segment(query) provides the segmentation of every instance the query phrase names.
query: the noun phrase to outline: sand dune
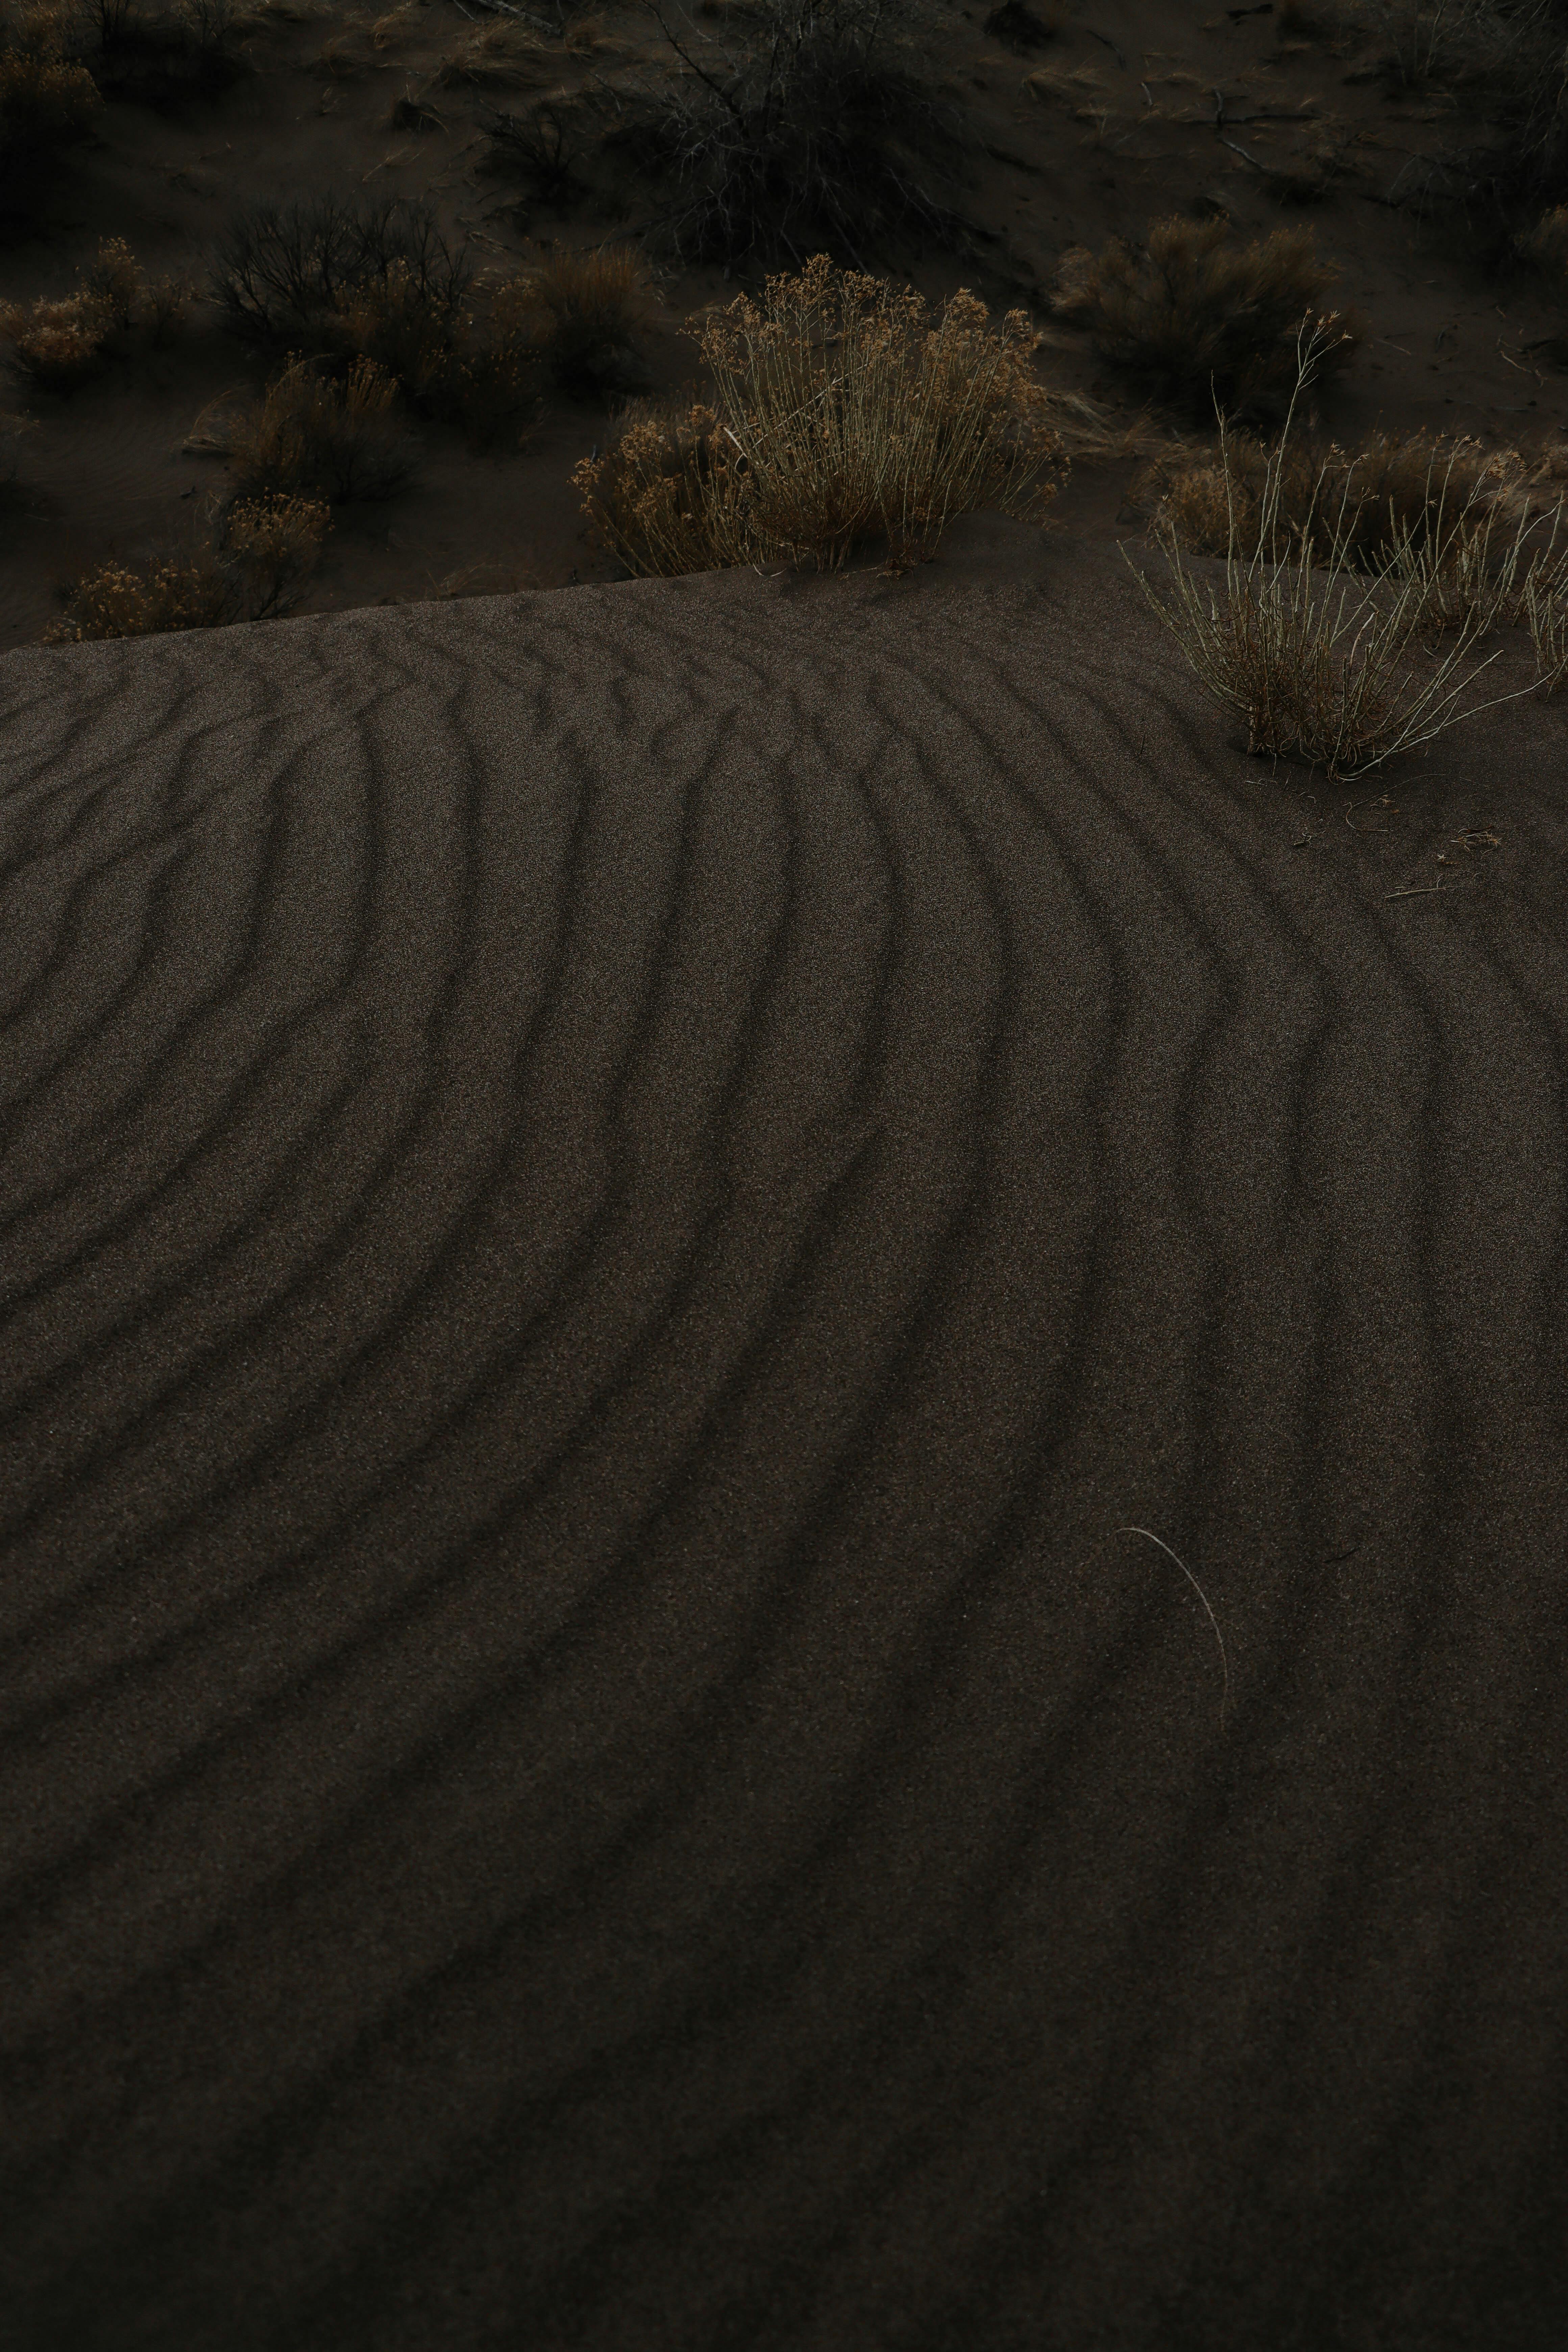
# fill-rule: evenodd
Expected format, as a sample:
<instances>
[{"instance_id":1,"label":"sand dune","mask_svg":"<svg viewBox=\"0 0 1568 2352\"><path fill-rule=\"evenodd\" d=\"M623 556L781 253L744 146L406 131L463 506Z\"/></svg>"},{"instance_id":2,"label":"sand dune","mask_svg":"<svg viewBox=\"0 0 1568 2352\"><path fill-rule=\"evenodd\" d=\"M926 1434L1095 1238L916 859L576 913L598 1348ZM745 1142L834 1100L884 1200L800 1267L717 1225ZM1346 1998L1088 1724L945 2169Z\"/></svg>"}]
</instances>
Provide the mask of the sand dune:
<instances>
[{"instance_id":1,"label":"sand dune","mask_svg":"<svg viewBox=\"0 0 1568 2352\"><path fill-rule=\"evenodd\" d=\"M0 1293L7 2343L109 2352L413 2352L487 2345L616 2352L1537 2347L1561 2331L1566 1799L1556 1762L1564 1658L1568 728L1558 706L1505 709L1377 783L1338 789L1248 761L1156 634L1115 557L976 519L913 581L714 578L414 607L4 657Z\"/></svg>"}]
</instances>

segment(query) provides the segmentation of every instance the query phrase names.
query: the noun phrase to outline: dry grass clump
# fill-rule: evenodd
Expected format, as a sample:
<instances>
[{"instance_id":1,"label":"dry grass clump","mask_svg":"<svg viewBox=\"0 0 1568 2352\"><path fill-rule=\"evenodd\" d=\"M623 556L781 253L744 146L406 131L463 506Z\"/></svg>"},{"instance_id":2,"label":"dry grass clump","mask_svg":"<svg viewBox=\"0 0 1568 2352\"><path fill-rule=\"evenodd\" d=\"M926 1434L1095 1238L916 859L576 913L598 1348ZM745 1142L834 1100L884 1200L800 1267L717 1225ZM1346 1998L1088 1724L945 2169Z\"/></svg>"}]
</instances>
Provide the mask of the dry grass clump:
<instances>
[{"instance_id":1,"label":"dry grass clump","mask_svg":"<svg viewBox=\"0 0 1568 2352\"><path fill-rule=\"evenodd\" d=\"M503 317L532 336L542 363L559 387L576 398L635 387L645 376L635 350L635 307L643 287L644 268L631 247L614 244L584 252L558 248L500 290L491 318Z\"/></svg>"},{"instance_id":2,"label":"dry grass clump","mask_svg":"<svg viewBox=\"0 0 1568 2352\"><path fill-rule=\"evenodd\" d=\"M1420 625L1431 634L1525 618L1530 595L1559 594L1568 588L1568 540L1564 534L1565 495L1546 452L1532 468L1518 450L1488 451L1475 438L1421 433L1376 435L1353 454L1333 444L1321 453L1286 439L1273 452L1247 434L1226 434L1217 457L1157 460L1135 488L1156 498L1152 525L1157 537L1174 539L1187 552L1227 556L1237 547L1258 545L1268 516L1271 555L1404 581L1419 577L1424 599Z\"/></svg>"},{"instance_id":3,"label":"dry grass clump","mask_svg":"<svg viewBox=\"0 0 1568 2352\"><path fill-rule=\"evenodd\" d=\"M447 88L468 86L487 89L533 87L558 79L561 58L535 34L516 24L502 22L478 27L438 67L436 78L439 85Z\"/></svg>"},{"instance_id":4,"label":"dry grass clump","mask_svg":"<svg viewBox=\"0 0 1568 2352\"><path fill-rule=\"evenodd\" d=\"M647 95L612 137L672 190L673 201L657 224L675 252L689 261L787 257L798 262L816 244L847 253L858 263L870 243L899 229L943 235L957 224L934 190L960 176L964 142L963 112L937 97L918 48L902 29L912 17L911 0L764 0L740 23L746 45L731 54L708 37L676 30L656 0L650 9L684 73L674 86Z\"/></svg>"},{"instance_id":5,"label":"dry grass clump","mask_svg":"<svg viewBox=\"0 0 1568 2352\"><path fill-rule=\"evenodd\" d=\"M745 295L690 329L716 383L712 404L695 403L680 415L633 410L616 446L573 474L595 534L635 572L674 573L760 560L836 569L865 538L883 537L897 570L931 557L950 518L985 505L1037 518L1054 495L1062 457L1045 392L1029 372L1038 339L1019 311L992 330L984 306L964 290L952 297L933 326L923 298L866 276L839 271L820 254L797 277L770 277L760 304Z\"/></svg>"},{"instance_id":6,"label":"dry grass clump","mask_svg":"<svg viewBox=\"0 0 1568 2352\"><path fill-rule=\"evenodd\" d=\"M1514 505L1524 463L1516 452L1487 452L1479 440L1419 432L1379 433L1352 453L1332 443L1323 451L1298 442L1272 451L1253 435L1228 433L1224 458L1180 454L1157 460L1134 486L1134 495L1153 502L1156 526L1171 530L1190 551L1223 556L1236 541L1256 539L1267 499L1282 545L1306 548L1316 562L1336 542L1357 567L1376 568L1405 542L1441 553L1465 518Z\"/></svg>"},{"instance_id":7,"label":"dry grass clump","mask_svg":"<svg viewBox=\"0 0 1568 2352\"><path fill-rule=\"evenodd\" d=\"M1358 564L1338 524L1326 543L1314 545L1310 530L1293 542L1281 506L1289 471L1293 398L1279 447L1268 457L1254 530L1232 530L1222 587L1198 576L1171 520L1155 529L1169 567L1169 592L1162 596L1141 572L1142 590L1208 693L1246 719L1249 751L1323 766L1331 776L1357 775L1509 696L1476 700L1476 683L1497 654L1478 655L1478 646L1500 619L1527 618L1536 645L1539 683L1547 681L1555 614L1563 602L1554 540L1519 573L1527 540L1519 527L1500 564L1490 563L1490 523L1472 514L1458 533L1400 538L1385 561ZM1222 423L1219 465L1225 484L1242 493L1233 441ZM1299 361L1298 396L1309 383L1321 343L1306 335ZM1314 499L1314 514L1333 511L1324 487ZM1450 630L1433 651L1435 625Z\"/></svg>"},{"instance_id":8,"label":"dry grass clump","mask_svg":"<svg viewBox=\"0 0 1568 2352\"><path fill-rule=\"evenodd\" d=\"M56 645L226 625L270 617L288 611L315 564L330 519L325 505L297 498L272 496L236 503L216 524L213 543L189 552L159 557L134 568L110 562L79 582L70 594L64 616L46 630L44 642Z\"/></svg>"},{"instance_id":9,"label":"dry grass clump","mask_svg":"<svg viewBox=\"0 0 1568 2352\"><path fill-rule=\"evenodd\" d=\"M1035 69L1025 78L1024 87L1037 102L1053 101L1066 107L1077 121L1096 121L1105 111L1104 96L1106 86L1104 78L1093 66L1086 63L1074 68L1050 67Z\"/></svg>"},{"instance_id":10,"label":"dry grass clump","mask_svg":"<svg viewBox=\"0 0 1568 2352\"><path fill-rule=\"evenodd\" d=\"M101 243L96 261L81 273L80 289L69 297L0 306L0 335L9 341L12 369L35 389L66 394L101 371L119 339L132 329L144 329L156 345L169 341L184 323L194 290L185 281L168 278L150 282L124 239Z\"/></svg>"},{"instance_id":11,"label":"dry grass clump","mask_svg":"<svg viewBox=\"0 0 1568 2352\"><path fill-rule=\"evenodd\" d=\"M1281 227L1262 242L1234 244L1225 218L1196 222L1177 216L1153 222L1142 252L1112 238L1097 257L1081 247L1064 257L1054 310L1089 324L1106 360L1145 380L1167 399L1205 410L1215 401L1232 414L1262 417L1277 414L1289 401L1297 374L1297 340L1304 323L1316 341L1319 379L1346 364L1363 331L1358 320L1322 307L1338 272L1318 259L1310 229Z\"/></svg>"},{"instance_id":12,"label":"dry grass clump","mask_svg":"<svg viewBox=\"0 0 1568 2352\"><path fill-rule=\"evenodd\" d=\"M260 497L307 497L333 504L385 499L404 486L415 469L418 452L396 416L398 383L370 359L356 359L342 380L334 382L310 357L295 354L268 388L260 403L236 408L227 402L214 404L195 426L185 447L227 457L237 503Z\"/></svg>"}]
</instances>

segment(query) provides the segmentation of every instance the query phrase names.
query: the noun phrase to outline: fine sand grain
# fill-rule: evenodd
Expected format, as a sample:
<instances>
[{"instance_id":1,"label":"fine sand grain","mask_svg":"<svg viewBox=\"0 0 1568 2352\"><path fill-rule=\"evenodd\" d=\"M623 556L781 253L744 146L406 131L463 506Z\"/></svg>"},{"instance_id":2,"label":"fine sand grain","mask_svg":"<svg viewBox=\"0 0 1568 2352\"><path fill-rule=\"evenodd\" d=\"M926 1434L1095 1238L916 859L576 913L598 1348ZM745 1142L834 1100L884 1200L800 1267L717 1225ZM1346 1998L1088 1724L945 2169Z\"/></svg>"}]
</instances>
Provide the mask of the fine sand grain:
<instances>
[{"instance_id":1,"label":"fine sand grain","mask_svg":"<svg viewBox=\"0 0 1568 2352\"><path fill-rule=\"evenodd\" d=\"M1514 705L1356 788L1250 761L1152 625L1115 554L976 519L910 580L710 577L370 611L0 660L0 1300L5 2341L32 2352L1531 2352L1564 2338L1565 1637L1568 726L1563 703Z\"/></svg>"}]
</instances>

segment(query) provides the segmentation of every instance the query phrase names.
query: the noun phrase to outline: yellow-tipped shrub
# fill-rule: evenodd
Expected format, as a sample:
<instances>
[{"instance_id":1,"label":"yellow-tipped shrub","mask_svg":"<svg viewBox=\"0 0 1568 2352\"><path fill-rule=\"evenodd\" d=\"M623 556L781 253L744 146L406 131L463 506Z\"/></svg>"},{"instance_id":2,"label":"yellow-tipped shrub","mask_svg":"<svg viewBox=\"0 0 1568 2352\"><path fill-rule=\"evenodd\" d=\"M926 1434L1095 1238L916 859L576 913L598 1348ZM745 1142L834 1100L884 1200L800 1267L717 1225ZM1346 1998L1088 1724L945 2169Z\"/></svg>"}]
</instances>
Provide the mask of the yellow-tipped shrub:
<instances>
[{"instance_id":1,"label":"yellow-tipped shrub","mask_svg":"<svg viewBox=\"0 0 1568 2352\"><path fill-rule=\"evenodd\" d=\"M883 537L896 568L931 555L949 519L984 505L1038 518L1054 495L1062 454L1047 390L1032 379L1029 363L1039 341L1020 311L1009 313L998 331L974 296L960 290L933 326L923 297L862 275L840 271L820 255L798 276L769 278L761 304L743 295L693 331L716 383L714 399L674 416L637 411L616 446L573 474L595 533L636 572L677 572L764 559L834 569L867 537Z\"/></svg>"},{"instance_id":2,"label":"yellow-tipped shrub","mask_svg":"<svg viewBox=\"0 0 1568 2352\"><path fill-rule=\"evenodd\" d=\"M184 556L165 556L134 567L110 562L85 577L72 591L65 614L46 631L44 642L57 645L221 626L273 616L287 610L316 562L330 517L324 503L276 496L242 502L230 509L213 544Z\"/></svg>"}]
</instances>

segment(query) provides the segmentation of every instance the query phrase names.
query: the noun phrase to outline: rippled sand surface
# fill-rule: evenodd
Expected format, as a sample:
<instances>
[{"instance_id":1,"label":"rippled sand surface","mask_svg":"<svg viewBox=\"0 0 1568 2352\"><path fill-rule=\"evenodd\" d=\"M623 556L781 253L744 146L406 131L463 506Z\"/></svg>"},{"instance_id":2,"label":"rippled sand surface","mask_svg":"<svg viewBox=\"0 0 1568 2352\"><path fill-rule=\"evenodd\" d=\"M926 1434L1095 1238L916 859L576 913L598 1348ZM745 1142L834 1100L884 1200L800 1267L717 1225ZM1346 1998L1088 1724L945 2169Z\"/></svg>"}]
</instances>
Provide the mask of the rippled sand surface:
<instances>
[{"instance_id":1,"label":"rippled sand surface","mask_svg":"<svg viewBox=\"0 0 1568 2352\"><path fill-rule=\"evenodd\" d=\"M6 2342L80 2352L1033 2352L1539 2347L1563 2333L1568 1787L1559 1768L1568 1587L1564 1230L1568 733L1561 706L1500 711L1382 782L1335 789L1248 761L1150 625L1121 565L978 522L913 582L713 579L402 608L0 660L0 1557Z\"/></svg>"}]
</instances>

